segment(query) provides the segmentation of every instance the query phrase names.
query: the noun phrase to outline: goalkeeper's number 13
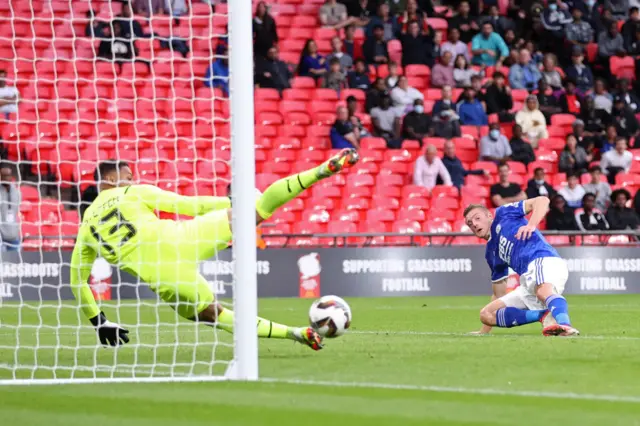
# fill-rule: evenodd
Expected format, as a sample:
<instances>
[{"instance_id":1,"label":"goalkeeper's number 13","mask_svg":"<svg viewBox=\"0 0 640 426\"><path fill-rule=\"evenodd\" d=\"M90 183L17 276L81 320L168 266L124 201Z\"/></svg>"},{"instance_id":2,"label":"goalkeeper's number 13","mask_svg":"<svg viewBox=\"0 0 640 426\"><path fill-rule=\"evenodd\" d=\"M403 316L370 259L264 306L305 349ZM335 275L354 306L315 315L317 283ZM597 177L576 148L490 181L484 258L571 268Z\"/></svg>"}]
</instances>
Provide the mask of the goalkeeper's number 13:
<instances>
[{"instance_id":1,"label":"goalkeeper's number 13","mask_svg":"<svg viewBox=\"0 0 640 426\"><path fill-rule=\"evenodd\" d=\"M128 221L124 218L119 209L115 208L100 219L99 223L104 224L116 218L118 222L109 229L108 234L112 235L118 231L122 227L126 228L128 231L121 240L118 245L121 246L135 236L137 232L135 227ZM114 255L116 254L114 249L110 244L106 243L97 231L95 227L91 225L90 229L93 236L109 254Z\"/></svg>"}]
</instances>

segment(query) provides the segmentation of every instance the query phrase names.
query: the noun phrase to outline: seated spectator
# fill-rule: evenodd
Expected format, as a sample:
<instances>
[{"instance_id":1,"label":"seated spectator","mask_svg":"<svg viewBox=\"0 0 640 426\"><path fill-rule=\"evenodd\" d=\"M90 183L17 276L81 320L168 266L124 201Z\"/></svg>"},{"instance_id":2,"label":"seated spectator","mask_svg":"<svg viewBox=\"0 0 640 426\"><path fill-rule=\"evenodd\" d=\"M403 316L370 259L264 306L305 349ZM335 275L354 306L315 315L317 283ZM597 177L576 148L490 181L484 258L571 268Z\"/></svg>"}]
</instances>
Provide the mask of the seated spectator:
<instances>
[{"instance_id":1,"label":"seated spectator","mask_svg":"<svg viewBox=\"0 0 640 426\"><path fill-rule=\"evenodd\" d=\"M435 102L434 106L432 110L432 114L434 117L439 115L439 114L444 107L449 107L449 109L455 109L455 103L452 99L452 86L443 86L441 90L441 98Z\"/></svg>"},{"instance_id":2,"label":"seated spectator","mask_svg":"<svg viewBox=\"0 0 640 426\"><path fill-rule=\"evenodd\" d=\"M349 55L352 59L357 60L363 58L362 44L355 40L356 29L355 25L352 24L345 27L345 38L343 41L344 49L345 53Z\"/></svg>"},{"instance_id":3,"label":"seated spectator","mask_svg":"<svg viewBox=\"0 0 640 426\"><path fill-rule=\"evenodd\" d=\"M634 36L627 47L627 54L631 56L636 57L640 56L640 24L637 24L635 30ZM636 60L636 71L638 68L638 64Z\"/></svg>"},{"instance_id":4,"label":"seated spectator","mask_svg":"<svg viewBox=\"0 0 640 426\"><path fill-rule=\"evenodd\" d=\"M567 185L562 187L558 192L558 194L563 196L568 206L575 209L581 207L582 203L582 199L586 192L580 184L580 179L578 173L567 173Z\"/></svg>"},{"instance_id":5,"label":"seated spectator","mask_svg":"<svg viewBox=\"0 0 640 426\"><path fill-rule=\"evenodd\" d=\"M380 100L383 95L389 95L385 81L381 78L377 78L374 82L370 90L367 91L365 103L365 109L368 114L374 108L380 105Z\"/></svg>"},{"instance_id":6,"label":"seated spectator","mask_svg":"<svg viewBox=\"0 0 640 426\"><path fill-rule=\"evenodd\" d=\"M345 74L341 71L341 67L340 62L338 58L333 58L329 64L329 72L323 77L322 86L323 88L327 88L335 90L338 92L343 89L347 87L347 80Z\"/></svg>"},{"instance_id":7,"label":"seated spectator","mask_svg":"<svg viewBox=\"0 0 640 426\"><path fill-rule=\"evenodd\" d=\"M308 39L305 44L301 54L297 69L298 74L301 76L306 76L311 77L317 80L322 77L327 73L327 65L326 58L318 53L317 44L312 39Z\"/></svg>"},{"instance_id":8,"label":"seated spectator","mask_svg":"<svg viewBox=\"0 0 640 426\"><path fill-rule=\"evenodd\" d=\"M548 138L549 137L546 125L546 121L544 116L538 107L538 99L533 95L529 95L523 108L516 115L515 120L517 124L521 126L522 130L526 136L533 148L537 148L539 139Z\"/></svg>"},{"instance_id":9,"label":"seated spectator","mask_svg":"<svg viewBox=\"0 0 640 426\"><path fill-rule=\"evenodd\" d=\"M437 156L437 148L433 145L428 145L426 148L425 155L417 158L414 168L413 184L427 188L431 190L436 186L437 178L440 177L444 185L451 186L452 182L450 175L443 163Z\"/></svg>"},{"instance_id":10,"label":"seated spectator","mask_svg":"<svg viewBox=\"0 0 640 426\"><path fill-rule=\"evenodd\" d=\"M391 107L391 97L387 94L382 94L380 97L380 103L378 107L373 108L370 112L373 128L373 135L385 139L389 148L400 148L401 143L400 138L400 120L401 114L398 113L397 109Z\"/></svg>"},{"instance_id":11,"label":"seated spectator","mask_svg":"<svg viewBox=\"0 0 640 426\"><path fill-rule=\"evenodd\" d=\"M444 147L444 155L442 160L451 177L453 185L459 189L463 186L467 175L483 175L489 178L489 172L484 169L474 169L466 170L460 159L456 156L455 149L455 144L450 140L446 140Z\"/></svg>"},{"instance_id":12,"label":"seated spectator","mask_svg":"<svg viewBox=\"0 0 640 426\"><path fill-rule=\"evenodd\" d=\"M381 2L378 6L376 15L371 17L366 28L366 36L368 40L373 37L377 27L382 27L383 31L382 35L382 39L385 43L390 40L397 38L400 33L401 28L397 20L390 12L389 4L385 2Z\"/></svg>"},{"instance_id":13,"label":"seated spectator","mask_svg":"<svg viewBox=\"0 0 640 426\"><path fill-rule=\"evenodd\" d=\"M571 16L562 3L555 0L549 0L547 3L547 7L543 9L540 15L541 24L545 31L544 30L540 36L544 43L549 50L559 51L564 41L565 31L565 27L572 22Z\"/></svg>"},{"instance_id":14,"label":"seated spectator","mask_svg":"<svg viewBox=\"0 0 640 426\"><path fill-rule=\"evenodd\" d=\"M538 83L542 77L542 76L536 64L531 59L531 52L527 49L521 49L519 54L517 63L511 66L509 73L509 81L512 89L524 89L532 91L538 89Z\"/></svg>"},{"instance_id":15,"label":"seated spectator","mask_svg":"<svg viewBox=\"0 0 640 426\"><path fill-rule=\"evenodd\" d=\"M279 39L277 33L277 26L275 21L269 13L269 8L263 0L257 4L255 15L253 19L253 25L254 53L257 57L263 57L268 55L268 51L277 43Z\"/></svg>"},{"instance_id":16,"label":"seated spectator","mask_svg":"<svg viewBox=\"0 0 640 426\"><path fill-rule=\"evenodd\" d=\"M540 111L542 112L545 119L545 123L550 123L551 117L554 114L562 112L558 99L553 95L553 90L548 84L543 77L538 84L539 90L537 96L538 103Z\"/></svg>"},{"instance_id":17,"label":"seated spectator","mask_svg":"<svg viewBox=\"0 0 640 426\"><path fill-rule=\"evenodd\" d=\"M623 21L629 19L629 8L630 0L604 0L604 7L611 11L612 18L616 21Z\"/></svg>"},{"instance_id":18,"label":"seated spectator","mask_svg":"<svg viewBox=\"0 0 640 426\"><path fill-rule=\"evenodd\" d=\"M490 193L492 202L495 207L499 207L505 204L517 202L526 199L526 195L518 183L509 182L510 170L508 163L504 162L498 166L499 182L491 186Z\"/></svg>"},{"instance_id":19,"label":"seated spectator","mask_svg":"<svg viewBox=\"0 0 640 426\"><path fill-rule=\"evenodd\" d=\"M399 113L403 114L412 109L415 100L419 99L423 100L424 96L421 92L414 88L409 86L407 76L400 76L397 86L393 89L392 89L390 94L393 102L394 107L398 109Z\"/></svg>"},{"instance_id":20,"label":"seated spectator","mask_svg":"<svg viewBox=\"0 0 640 426\"><path fill-rule=\"evenodd\" d=\"M616 148L616 143L620 138L617 133L617 126L612 123L606 126L604 134L598 144L599 152L602 155L607 152Z\"/></svg>"},{"instance_id":21,"label":"seated spectator","mask_svg":"<svg viewBox=\"0 0 640 426\"><path fill-rule=\"evenodd\" d=\"M464 44L470 43L475 35L479 32L480 28L475 18L471 15L470 10L471 12L469 1L463 0L458 3L457 13L449 21L449 28L455 28L459 30L460 34L460 39Z\"/></svg>"},{"instance_id":22,"label":"seated spectator","mask_svg":"<svg viewBox=\"0 0 640 426\"><path fill-rule=\"evenodd\" d=\"M11 86L7 85L6 78L6 71L0 68L0 112L4 115L5 119L9 119L10 114L14 114L18 112L19 96L19 91L15 86Z\"/></svg>"},{"instance_id":23,"label":"seated spectator","mask_svg":"<svg viewBox=\"0 0 640 426\"><path fill-rule=\"evenodd\" d=\"M339 29L344 27L351 23L354 19L350 19L347 13L347 9L345 5L334 0L326 0L319 10L319 19L320 23L323 27L330 28Z\"/></svg>"},{"instance_id":24,"label":"seated spectator","mask_svg":"<svg viewBox=\"0 0 640 426\"><path fill-rule=\"evenodd\" d=\"M120 21L116 20L111 22L111 29L108 25L103 29L105 37L100 42L98 49L98 57L107 60L111 61L119 65L120 69L122 68L122 64L127 62L132 63L135 59L135 54L136 54L134 41L124 37Z\"/></svg>"},{"instance_id":25,"label":"seated spectator","mask_svg":"<svg viewBox=\"0 0 640 426\"><path fill-rule=\"evenodd\" d=\"M486 21L482 26L482 32L473 37L472 44L473 64L477 65L494 66L498 67L502 66L502 62L509 56L509 50L503 39L498 33L494 32L493 25Z\"/></svg>"},{"instance_id":26,"label":"seated spectator","mask_svg":"<svg viewBox=\"0 0 640 426\"><path fill-rule=\"evenodd\" d=\"M565 28L565 39L572 47L572 52L582 51L586 49L587 45L593 41L594 35L594 31L590 24L582 19L583 11L578 7L573 7L572 14L573 19L572 22L568 23Z\"/></svg>"},{"instance_id":27,"label":"seated spectator","mask_svg":"<svg viewBox=\"0 0 640 426\"><path fill-rule=\"evenodd\" d=\"M582 209L576 210L575 214L576 222L580 230L585 231L609 230L609 225L604 215L600 210L596 208L596 195L587 192L582 199Z\"/></svg>"},{"instance_id":28,"label":"seated spectator","mask_svg":"<svg viewBox=\"0 0 640 426\"><path fill-rule=\"evenodd\" d=\"M568 206L562 195L557 194L551 198L549 214L546 217L546 227L548 230L565 231L575 231L579 230L576 221L575 222L574 210Z\"/></svg>"},{"instance_id":29,"label":"seated spectator","mask_svg":"<svg viewBox=\"0 0 640 426\"><path fill-rule=\"evenodd\" d=\"M354 26L366 26L368 23L372 15L371 4L368 0L358 0L346 2L348 16L354 18L353 23L349 25Z\"/></svg>"},{"instance_id":30,"label":"seated spectator","mask_svg":"<svg viewBox=\"0 0 640 426\"><path fill-rule=\"evenodd\" d=\"M389 73L385 80L386 86L388 90L394 89L397 85L400 75L399 68L397 63L393 61L389 62L388 71Z\"/></svg>"},{"instance_id":31,"label":"seated spectator","mask_svg":"<svg viewBox=\"0 0 640 426\"><path fill-rule=\"evenodd\" d=\"M606 219L608 222L611 230L625 230L627 229L636 230L640 228L640 219L637 214L633 209L626 207L627 202L631 199L631 194L625 189L618 189L612 192L611 199L612 203L606 214Z\"/></svg>"},{"instance_id":32,"label":"seated spectator","mask_svg":"<svg viewBox=\"0 0 640 426\"><path fill-rule=\"evenodd\" d=\"M617 134L621 137L627 138L629 140L633 140L638 134L640 130L640 127L635 115L631 109L626 103L623 97L618 94L614 99L611 115L612 122L616 125Z\"/></svg>"},{"instance_id":33,"label":"seated spectator","mask_svg":"<svg viewBox=\"0 0 640 426\"><path fill-rule=\"evenodd\" d=\"M431 37L422 34L420 24L416 21L409 22L407 32L401 35L400 40L402 44L402 63L403 67L414 64L433 66L435 58L431 56L433 41Z\"/></svg>"},{"instance_id":34,"label":"seated spectator","mask_svg":"<svg viewBox=\"0 0 640 426\"><path fill-rule=\"evenodd\" d=\"M98 18L95 13L93 9L89 9L86 14L86 17L88 21L85 28L85 36L87 37L99 39L103 38L107 38L104 30L109 24L103 20ZM123 10L125 7L123 5Z\"/></svg>"},{"instance_id":35,"label":"seated spectator","mask_svg":"<svg viewBox=\"0 0 640 426\"><path fill-rule=\"evenodd\" d=\"M497 4L493 4L485 3L489 4L488 9L488 15L482 21L483 25L486 22L491 23L494 29L500 36L504 37L507 30L513 28L513 23L507 18L501 15Z\"/></svg>"},{"instance_id":36,"label":"seated spectator","mask_svg":"<svg viewBox=\"0 0 640 426\"><path fill-rule=\"evenodd\" d=\"M389 56L387 48L387 43L384 37L384 27L381 25L376 25L373 30L373 35L366 39L363 45L363 54L365 59L368 64L376 65L385 64L389 62Z\"/></svg>"},{"instance_id":37,"label":"seated spectator","mask_svg":"<svg viewBox=\"0 0 640 426\"><path fill-rule=\"evenodd\" d=\"M581 99L579 95L576 91L576 82L570 78L565 78L564 91L560 97L559 102L563 113L568 114L572 114L576 116L580 113L581 109Z\"/></svg>"},{"instance_id":38,"label":"seated spectator","mask_svg":"<svg viewBox=\"0 0 640 426\"><path fill-rule=\"evenodd\" d=\"M409 23L414 21L418 22L420 27L425 33L425 35L431 35L431 30L427 21L428 16L426 12L420 9L416 0L407 0L404 9L395 13L392 9L392 14L394 14L398 17L398 21L401 26L401 30L403 33L407 32ZM403 2L399 1L397 4L401 10Z\"/></svg>"},{"instance_id":39,"label":"seated spectator","mask_svg":"<svg viewBox=\"0 0 640 426\"><path fill-rule=\"evenodd\" d=\"M355 96L350 95L346 99L347 109L348 113L348 117L351 122L359 131L361 139L363 137L371 136L369 132L363 125L360 119L356 114L358 107L358 102Z\"/></svg>"},{"instance_id":40,"label":"seated spectator","mask_svg":"<svg viewBox=\"0 0 640 426\"><path fill-rule=\"evenodd\" d=\"M228 61L227 48L225 48L224 56L216 60L209 66L205 75L204 85L207 87L220 88L225 95L229 96L229 66Z\"/></svg>"},{"instance_id":41,"label":"seated spectator","mask_svg":"<svg viewBox=\"0 0 640 426\"><path fill-rule=\"evenodd\" d=\"M450 52L443 52L443 53L440 59L440 62L433 67L431 75L431 86L435 88L440 88L446 85L452 86L456 84L456 81L454 79L454 73L451 61L452 61L452 57Z\"/></svg>"},{"instance_id":42,"label":"seated spectator","mask_svg":"<svg viewBox=\"0 0 640 426\"><path fill-rule=\"evenodd\" d=\"M432 116L434 124L434 136L448 139L461 136L460 120L458 115L455 111L455 104L452 99L452 90L450 86L444 86L442 89L442 99L437 101L436 102L432 111Z\"/></svg>"},{"instance_id":43,"label":"seated spectator","mask_svg":"<svg viewBox=\"0 0 640 426\"><path fill-rule=\"evenodd\" d=\"M347 77L349 87L352 88L364 90L368 90L370 86L370 82L367 67L363 59L356 60L354 70L349 72Z\"/></svg>"},{"instance_id":44,"label":"seated spectator","mask_svg":"<svg viewBox=\"0 0 640 426\"><path fill-rule=\"evenodd\" d=\"M592 96L594 100L594 106L596 110L604 110L607 114L611 113L613 102L613 97L606 89L606 82L602 79L597 79L594 84L594 93Z\"/></svg>"},{"instance_id":45,"label":"seated spectator","mask_svg":"<svg viewBox=\"0 0 640 426\"><path fill-rule=\"evenodd\" d=\"M551 198L557 193L554 189L546 180L546 174L544 168L538 166L534 171L534 177L528 181L526 190L526 194L528 198L534 198L540 196L546 196Z\"/></svg>"},{"instance_id":46,"label":"seated spectator","mask_svg":"<svg viewBox=\"0 0 640 426\"><path fill-rule=\"evenodd\" d=\"M608 178L609 184L615 184L615 177L617 173L622 172L628 173L631 167L633 159L632 153L627 150L627 141L623 138L618 138L615 145L615 149L606 152L602 157L600 162L600 166Z\"/></svg>"},{"instance_id":47,"label":"seated spectator","mask_svg":"<svg viewBox=\"0 0 640 426\"><path fill-rule=\"evenodd\" d=\"M588 147L595 144L595 138L593 137L598 135L593 133L585 131L585 125L584 121L580 119L576 119L572 125L572 135L576 137L578 146L580 146L584 148L587 154L593 155L592 149Z\"/></svg>"},{"instance_id":48,"label":"seated spectator","mask_svg":"<svg viewBox=\"0 0 640 426\"><path fill-rule=\"evenodd\" d=\"M493 114L497 112L500 122L512 122L514 117L510 112L513 107L513 100L511 94L511 89L506 84L505 76L500 72L494 72L492 84L488 86L485 96L486 102L487 114Z\"/></svg>"},{"instance_id":49,"label":"seated spectator","mask_svg":"<svg viewBox=\"0 0 640 426\"><path fill-rule=\"evenodd\" d=\"M617 22L613 21L608 24L607 30L600 33L597 40L598 48L598 61L604 69L609 70L609 58L618 55L624 55L624 41L622 36L618 30Z\"/></svg>"},{"instance_id":50,"label":"seated spectator","mask_svg":"<svg viewBox=\"0 0 640 426\"><path fill-rule=\"evenodd\" d=\"M482 126L488 124L488 119L482 103L476 98L476 91L472 88L465 88L463 101L457 105L457 112L460 118L460 123L463 125L471 125Z\"/></svg>"},{"instance_id":51,"label":"seated spectator","mask_svg":"<svg viewBox=\"0 0 640 426\"><path fill-rule=\"evenodd\" d=\"M418 140L422 145L422 139L433 134L433 129L431 116L424 111L424 101L421 99L415 99L412 111L406 114L403 120L402 133L403 138L405 139Z\"/></svg>"},{"instance_id":52,"label":"seated spectator","mask_svg":"<svg viewBox=\"0 0 640 426\"><path fill-rule=\"evenodd\" d=\"M458 55L462 55L469 61L471 58L469 53L467 44L466 44L460 40L460 31L454 27L450 27L448 34L447 41L441 45L441 55L444 55L445 52L450 52L453 58L457 58Z\"/></svg>"},{"instance_id":53,"label":"seated spectator","mask_svg":"<svg viewBox=\"0 0 640 426\"><path fill-rule=\"evenodd\" d=\"M580 174L585 173L593 157L586 152L584 148L578 145L577 138L572 134L567 136L565 147L560 156L559 167L559 171L567 174L571 173Z\"/></svg>"},{"instance_id":54,"label":"seated spectator","mask_svg":"<svg viewBox=\"0 0 640 426\"><path fill-rule=\"evenodd\" d=\"M610 120L609 114L603 110L596 110L593 97L587 96L581 104L581 112L578 119L574 122L573 126L576 126L576 122L582 125L583 132L582 137L578 137L578 141L579 145L585 147L590 144L594 143L596 138L598 138L604 134L605 126Z\"/></svg>"},{"instance_id":55,"label":"seated spectator","mask_svg":"<svg viewBox=\"0 0 640 426\"><path fill-rule=\"evenodd\" d=\"M359 150L360 146L360 132L358 127L353 124L349 117L347 108L343 106L339 106L337 109L337 117L330 131L330 136L332 149L354 148Z\"/></svg>"},{"instance_id":56,"label":"seated spectator","mask_svg":"<svg viewBox=\"0 0 640 426\"><path fill-rule=\"evenodd\" d=\"M165 14L165 0L132 0L132 4L136 14L145 16L146 17L150 17L153 15L160 15Z\"/></svg>"},{"instance_id":57,"label":"seated spectator","mask_svg":"<svg viewBox=\"0 0 640 426\"><path fill-rule=\"evenodd\" d=\"M624 99L626 104L634 114L640 113L640 96L636 93L634 91L630 80L626 78L621 78L623 79L618 80L618 89L616 94Z\"/></svg>"},{"instance_id":58,"label":"seated spectator","mask_svg":"<svg viewBox=\"0 0 640 426\"><path fill-rule=\"evenodd\" d=\"M479 151L479 160L484 161L492 161L497 163L509 161L512 152L511 147L507 138L501 134L500 125L497 123L491 123L489 127L489 134L480 139Z\"/></svg>"},{"instance_id":59,"label":"seated spectator","mask_svg":"<svg viewBox=\"0 0 640 426\"><path fill-rule=\"evenodd\" d=\"M472 68L464 55L458 55L455 59L453 70L453 77L455 82L455 86L461 88L471 87L471 78L476 75L479 75L479 72Z\"/></svg>"},{"instance_id":60,"label":"seated spectator","mask_svg":"<svg viewBox=\"0 0 640 426\"><path fill-rule=\"evenodd\" d=\"M587 193L595 194L595 205L601 212L605 212L609 206L611 193L611 186L605 181L601 181L602 169L598 166L593 166L589 168L590 179L589 183L583 185L583 187Z\"/></svg>"},{"instance_id":61,"label":"seated spectator","mask_svg":"<svg viewBox=\"0 0 640 426\"><path fill-rule=\"evenodd\" d=\"M562 81L562 76L557 69L557 60L555 55L549 53L544 56L542 70L542 75L545 80L550 87L554 90L560 90L563 88Z\"/></svg>"},{"instance_id":62,"label":"seated spectator","mask_svg":"<svg viewBox=\"0 0 640 426\"><path fill-rule=\"evenodd\" d=\"M567 78L571 79L576 82L578 93L582 96L593 89L594 83L594 78L591 69L586 65L584 65L584 55L582 49L575 45L572 54L572 65L567 68L566 73Z\"/></svg>"},{"instance_id":63,"label":"seated spectator","mask_svg":"<svg viewBox=\"0 0 640 426\"><path fill-rule=\"evenodd\" d=\"M513 127L513 135L510 141L511 150L512 150L511 160L523 163L526 167L530 163L536 160L535 154L532 147L528 142L523 139L523 132L521 126L516 123Z\"/></svg>"},{"instance_id":64,"label":"seated spectator","mask_svg":"<svg viewBox=\"0 0 640 426\"><path fill-rule=\"evenodd\" d=\"M12 169L8 167L2 167L0 170L0 202L0 212L2 219L0 230L0 242L3 252L9 252L18 251L20 246L20 225L19 216L21 201L21 193L12 176Z\"/></svg>"},{"instance_id":65,"label":"seated spectator","mask_svg":"<svg viewBox=\"0 0 640 426\"><path fill-rule=\"evenodd\" d=\"M290 85L291 73L286 63L280 60L278 56L278 48L274 46L268 50L265 58L260 57L256 59L255 73L256 71L255 82L262 88L273 88L281 91L291 87Z\"/></svg>"},{"instance_id":66,"label":"seated spectator","mask_svg":"<svg viewBox=\"0 0 640 426\"><path fill-rule=\"evenodd\" d=\"M331 41L332 53L327 56L327 61L330 63L333 58L335 58L339 60L341 72L346 75L348 71L350 71L353 66L353 61L352 57L348 54L343 52L343 45L341 39L338 37L333 37Z\"/></svg>"},{"instance_id":67,"label":"seated spectator","mask_svg":"<svg viewBox=\"0 0 640 426\"><path fill-rule=\"evenodd\" d=\"M632 45L635 40L635 35L640 29L640 9L635 6L629 9L629 18L623 25L621 29L621 33L623 37L625 49L628 54L632 55Z\"/></svg>"}]
</instances>

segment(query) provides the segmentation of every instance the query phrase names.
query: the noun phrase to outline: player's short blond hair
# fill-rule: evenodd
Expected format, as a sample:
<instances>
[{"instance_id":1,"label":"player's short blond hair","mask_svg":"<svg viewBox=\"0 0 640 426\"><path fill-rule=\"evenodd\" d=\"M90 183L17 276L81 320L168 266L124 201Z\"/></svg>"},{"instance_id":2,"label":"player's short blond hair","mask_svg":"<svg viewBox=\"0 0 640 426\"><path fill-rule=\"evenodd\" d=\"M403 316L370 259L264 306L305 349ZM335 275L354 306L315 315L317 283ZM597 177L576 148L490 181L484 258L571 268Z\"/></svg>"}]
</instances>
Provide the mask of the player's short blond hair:
<instances>
[{"instance_id":1,"label":"player's short blond hair","mask_svg":"<svg viewBox=\"0 0 640 426\"><path fill-rule=\"evenodd\" d=\"M489 211L486 206L485 206L482 204L469 204L465 209L463 213L464 219L472 210L477 209L481 209L487 212L489 212Z\"/></svg>"}]
</instances>

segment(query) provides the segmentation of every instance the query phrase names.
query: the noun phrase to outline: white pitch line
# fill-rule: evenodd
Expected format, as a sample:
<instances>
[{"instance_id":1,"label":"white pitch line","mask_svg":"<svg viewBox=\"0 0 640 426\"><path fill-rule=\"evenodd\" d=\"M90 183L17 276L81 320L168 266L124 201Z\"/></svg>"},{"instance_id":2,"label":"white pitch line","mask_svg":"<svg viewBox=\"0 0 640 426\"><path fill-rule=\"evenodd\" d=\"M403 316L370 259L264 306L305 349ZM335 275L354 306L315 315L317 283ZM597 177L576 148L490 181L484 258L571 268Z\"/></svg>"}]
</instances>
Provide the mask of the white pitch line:
<instances>
[{"instance_id":1,"label":"white pitch line","mask_svg":"<svg viewBox=\"0 0 640 426\"><path fill-rule=\"evenodd\" d=\"M347 333L352 334L375 335L379 334L398 335L436 336L449 337L491 338L540 338L542 335L528 334L491 334L479 336L470 334L472 333L450 332L413 331L382 331L354 330ZM614 336L592 335L582 335L577 337L571 337L572 339L583 340L625 340L636 341L640 340L640 337L632 336Z\"/></svg>"}]
</instances>

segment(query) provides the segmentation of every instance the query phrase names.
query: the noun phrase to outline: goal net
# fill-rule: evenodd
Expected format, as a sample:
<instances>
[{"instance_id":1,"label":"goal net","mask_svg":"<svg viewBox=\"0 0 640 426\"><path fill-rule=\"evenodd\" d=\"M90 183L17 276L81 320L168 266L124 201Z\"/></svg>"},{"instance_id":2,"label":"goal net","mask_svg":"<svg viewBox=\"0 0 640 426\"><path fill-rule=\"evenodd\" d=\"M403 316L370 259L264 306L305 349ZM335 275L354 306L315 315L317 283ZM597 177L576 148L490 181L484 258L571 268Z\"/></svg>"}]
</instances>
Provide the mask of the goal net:
<instances>
[{"instance_id":1,"label":"goal net","mask_svg":"<svg viewBox=\"0 0 640 426\"><path fill-rule=\"evenodd\" d=\"M218 300L237 308L236 339L226 332L184 320L138 278L99 258L95 261L89 281L92 292L108 319L128 329L131 342L117 349L101 347L95 331L74 298L70 286L70 260L83 209L97 194L95 186L96 164L109 158L128 162L137 181L184 195L226 195L230 183L239 189L253 188L254 175L238 180L231 172L231 146L237 154L247 152L233 168L253 166L253 104L251 72L251 0L234 0L234 5L218 1L215 6L199 1L139 2L86 0L9 0L0 2L0 70L6 71L6 79L0 75L0 122L2 138L2 183L9 201L8 216L3 215L3 227L17 227L21 235L13 241L3 235L0 292L0 384L29 381L176 380L229 377L254 378L257 373L255 334L255 267L246 267L239 278L249 281L242 294L234 294L234 266L232 249L225 250L200 264L200 270ZM250 198L234 196L234 229L249 219L253 224L234 237L233 250L246 251L249 240L255 253L253 189ZM233 44L247 58L230 59L229 53ZM162 219L187 220L192 218L156 212ZM147 10L157 4L173 5L174 10ZM238 64L245 65L249 73L235 75ZM230 113L241 103L244 111L238 115ZM240 132L234 120L246 121ZM238 148L237 137L243 137L244 145ZM240 207L252 210L238 215ZM228 21L231 14L239 24Z\"/></svg>"}]
</instances>

